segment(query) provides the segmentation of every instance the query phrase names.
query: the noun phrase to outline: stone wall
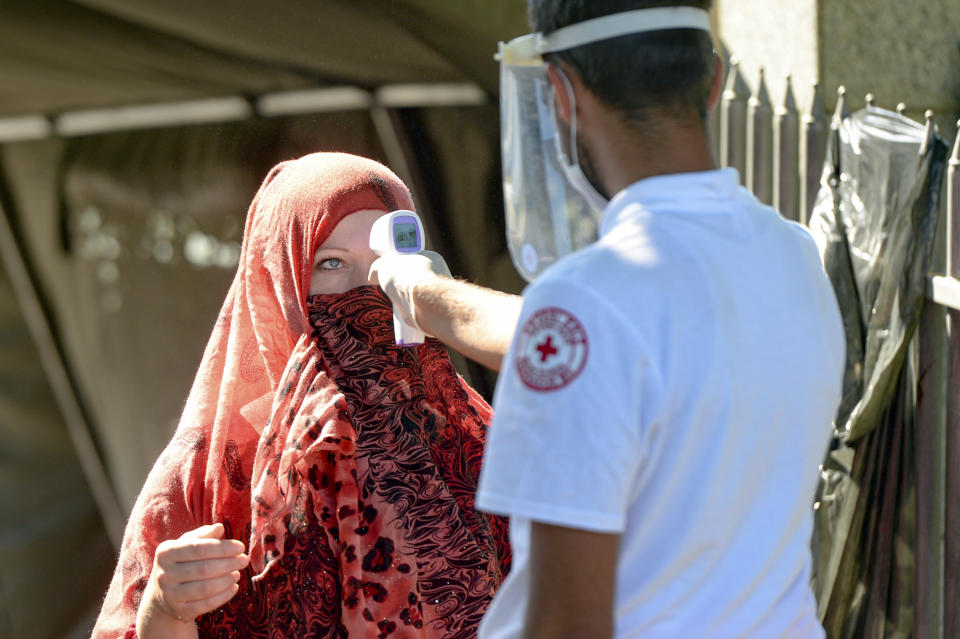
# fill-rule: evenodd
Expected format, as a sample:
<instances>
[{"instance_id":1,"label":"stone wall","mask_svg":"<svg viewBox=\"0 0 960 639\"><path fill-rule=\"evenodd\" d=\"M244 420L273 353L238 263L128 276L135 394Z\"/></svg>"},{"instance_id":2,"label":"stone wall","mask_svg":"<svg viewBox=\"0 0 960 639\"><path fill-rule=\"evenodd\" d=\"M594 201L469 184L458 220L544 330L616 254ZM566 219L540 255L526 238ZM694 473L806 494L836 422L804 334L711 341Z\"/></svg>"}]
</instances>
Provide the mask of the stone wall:
<instances>
[{"instance_id":1,"label":"stone wall","mask_svg":"<svg viewBox=\"0 0 960 639\"><path fill-rule=\"evenodd\" d=\"M793 91L801 111L806 111L810 102L812 80L820 81L828 113L835 105L837 85L845 85L851 110L864 106L866 93L873 93L876 105L893 110L900 101L906 104L908 116L921 121L925 110L933 109L942 135L953 141L956 120L960 115L960 5L957 0L928 0L916 3L899 0L715 0L716 37L727 55L738 56L748 86L755 86L760 65L765 66L767 87L773 104L781 103L787 73L793 74Z\"/></svg>"}]
</instances>

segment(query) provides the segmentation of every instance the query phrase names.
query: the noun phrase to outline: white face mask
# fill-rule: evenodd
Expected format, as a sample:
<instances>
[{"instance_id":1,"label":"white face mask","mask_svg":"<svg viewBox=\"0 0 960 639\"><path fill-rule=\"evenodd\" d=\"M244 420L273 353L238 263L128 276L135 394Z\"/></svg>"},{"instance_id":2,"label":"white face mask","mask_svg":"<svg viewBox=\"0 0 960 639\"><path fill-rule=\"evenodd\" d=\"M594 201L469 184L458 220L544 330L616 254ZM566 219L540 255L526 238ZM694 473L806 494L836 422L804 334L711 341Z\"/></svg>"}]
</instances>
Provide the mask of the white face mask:
<instances>
[{"instance_id":1,"label":"white face mask","mask_svg":"<svg viewBox=\"0 0 960 639\"><path fill-rule=\"evenodd\" d=\"M590 20L559 29L547 35L534 33L500 44L498 58L501 64L501 148L508 249L519 273L530 282L558 259L585 247L597 239L602 210L607 206L607 198L599 192L585 175L578 157L575 95L565 74L560 74L571 104L569 133L557 126L554 90L548 79L542 55L628 34L671 29L696 29L709 31L708 12L691 7L664 7L624 12Z\"/></svg>"},{"instance_id":2,"label":"white face mask","mask_svg":"<svg viewBox=\"0 0 960 639\"><path fill-rule=\"evenodd\" d=\"M571 185L597 213L602 213L608 203L608 198L601 194L586 176L579 162L579 147L577 137L576 101L575 94L565 73L560 69L555 67L554 69L561 79L568 97L570 108L569 139L566 146L562 143L562 132L558 128L557 143L557 152L560 165L567 180Z\"/></svg>"}]
</instances>

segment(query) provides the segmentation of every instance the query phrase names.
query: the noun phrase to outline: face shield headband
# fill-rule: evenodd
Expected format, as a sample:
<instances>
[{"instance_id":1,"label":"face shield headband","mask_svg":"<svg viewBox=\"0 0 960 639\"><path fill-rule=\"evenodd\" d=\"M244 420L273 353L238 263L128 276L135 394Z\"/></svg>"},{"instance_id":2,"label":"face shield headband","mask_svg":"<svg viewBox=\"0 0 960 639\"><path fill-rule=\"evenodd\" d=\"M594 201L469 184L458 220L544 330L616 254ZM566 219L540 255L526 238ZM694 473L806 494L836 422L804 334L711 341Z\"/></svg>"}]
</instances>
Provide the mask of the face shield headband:
<instances>
[{"instance_id":1,"label":"face shield headband","mask_svg":"<svg viewBox=\"0 0 960 639\"><path fill-rule=\"evenodd\" d=\"M555 261L588 245L597 239L601 215L608 201L593 186L582 170L578 152L575 96L564 73L558 73L570 100L570 127L562 124L556 112L554 90L548 79L543 55L629 34L675 29L694 29L710 31L707 11L691 7L665 7L630 11L596 18L559 29L549 34L532 33L501 44L497 56L501 70L501 148L508 248L516 268L527 281L531 281Z\"/></svg>"}]
</instances>

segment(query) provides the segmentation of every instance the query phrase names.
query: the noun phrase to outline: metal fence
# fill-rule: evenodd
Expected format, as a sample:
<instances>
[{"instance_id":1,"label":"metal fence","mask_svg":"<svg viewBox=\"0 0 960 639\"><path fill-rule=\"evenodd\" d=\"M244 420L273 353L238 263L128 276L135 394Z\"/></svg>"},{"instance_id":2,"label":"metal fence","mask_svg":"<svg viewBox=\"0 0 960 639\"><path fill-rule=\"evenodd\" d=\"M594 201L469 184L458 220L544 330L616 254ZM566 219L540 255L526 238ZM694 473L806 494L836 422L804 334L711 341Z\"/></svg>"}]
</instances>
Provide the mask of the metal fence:
<instances>
[{"instance_id":1,"label":"metal fence","mask_svg":"<svg viewBox=\"0 0 960 639\"><path fill-rule=\"evenodd\" d=\"M787 218L805 224L817 193L829 131L829 118L824 108L820 87L815 82L810 105L802 112L798 109L792 85L792 78L788 76L783 102L776 106L772 105L762 67L755 90L750 91L741 75L736 58L730 60L730 68L718 108L713 111L710 122L713 151L720 165L738 168L745 185L763 202L774 206ZM848 114L843 87L838 91L837 116Z\"/></svg>"},{"instance_id":2,"label":"metal fence","mask_svg":"<svg viewBox=\"0 0 960 639\"><path fill-rule=\"evenodd\" d=\"M917 336L919 381L917 391L917 419L915 449L916 515L914 638L960 637L960 121L947 172L945 218L946 269L944 274L931 274ZM782 105L772 106L762 67L754 91L750 91L739 70L737 60L733 58L718 108L714 110L709 122L714 153L719 165L738 168L744 184L763 202L775 206L784 217L806 224L812 212L820 181L831 124L849 114L844 87L839 87L834 114L829 117L824 107L821 88L814 83L810 105L802 112L798 111L789 75ZM933 112L926 111L927 141L933 134ZM866 95L866 104L873 107L873 96ZM903 102L895 110L904 115Z\"/></svg>"},{"instance_id":3,"label":"metal fence","mask_svg":"<svg viewBox=\"0 0 960 639\"><path fill-rule=\"evenodd\" d=\"M943 638L960 637L960 122L958 122L958 135L953 147L947 172L946 197L946 272L930 276L919 333L919 372L930 372L918 387L917 446L917 540L937 538L939 532L926 529L937 519L936 509L941 507L930 498L936 493L937 478L930 475L935 455L945 454L943 488L943 551L942 574ZM936 552L928 548L917 547L917 585L928 583L941 570ZM946 426L945 441L941 442L934 437L938 415L938 387L946 387ZM915 632L916 637L934 636L935 628L932 621L921 620L922 627ZM944 330L944 310L946 314L947 346L944 350L936 336ZM917 602L916 610L936 609L936 604L925 599ZM937 593L917 592L925 597L938 597ZM921 563L921 557L935 561ZM947 366L937 366L944 358Z\"/></svg>"}]
</instances>

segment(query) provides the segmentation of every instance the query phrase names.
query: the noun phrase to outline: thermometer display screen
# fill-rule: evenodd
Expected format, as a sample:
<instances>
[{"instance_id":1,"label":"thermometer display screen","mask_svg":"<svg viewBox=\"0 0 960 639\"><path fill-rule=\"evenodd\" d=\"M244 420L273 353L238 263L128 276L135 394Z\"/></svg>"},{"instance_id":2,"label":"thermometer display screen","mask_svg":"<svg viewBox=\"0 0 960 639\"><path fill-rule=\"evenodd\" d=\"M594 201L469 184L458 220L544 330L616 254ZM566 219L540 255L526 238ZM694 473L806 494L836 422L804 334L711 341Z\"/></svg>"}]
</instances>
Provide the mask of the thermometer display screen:
<instances>
[{"instance_id":1,"label":"thermometer display screen","mask_svg":"<svg viewBox=\"0 0 960 639\"><path fill-rule=\"evenodd\" d=\"M418 237L416 223L409 223L402 222L394 224L393 229L396 249L416 249L418 246Z\"/></svg>"}]
</instances>

